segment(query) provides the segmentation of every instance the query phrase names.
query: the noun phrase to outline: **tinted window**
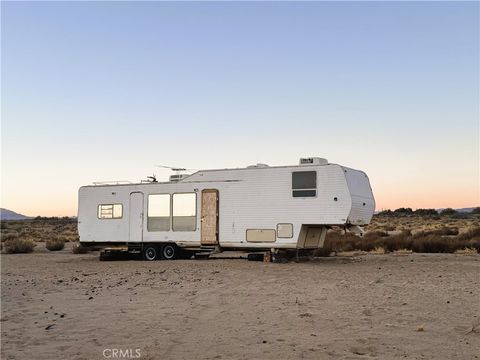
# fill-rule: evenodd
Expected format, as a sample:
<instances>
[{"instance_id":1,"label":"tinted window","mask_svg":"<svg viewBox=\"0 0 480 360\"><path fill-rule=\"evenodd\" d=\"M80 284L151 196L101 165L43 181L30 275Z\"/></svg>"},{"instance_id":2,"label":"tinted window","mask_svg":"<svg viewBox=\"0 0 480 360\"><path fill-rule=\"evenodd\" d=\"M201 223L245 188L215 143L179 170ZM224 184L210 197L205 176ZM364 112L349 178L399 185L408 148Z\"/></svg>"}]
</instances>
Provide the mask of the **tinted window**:
<instances>
[{"instance_id":1,"label":"tinted window","mask_svg":"<svg viewBox=\"0 0 480 360\"><path fill-rule=\"evenodd\" d=\"M316 172L314 171L304 171L300 172L293 172L292 175L292 189L315 189L316 187Z\"/></svg>"},{"instance_id":2,"label":"tinted window","mask_svg":"<svg viewBox=\"0 0 480 360\"><path fill-rule=\"evenodd\" d=\"M316 181L317 175L316 171L301 171L297 172L292 172L292 197L312 197L316 196Z\"/></svg>"}]
</instances>

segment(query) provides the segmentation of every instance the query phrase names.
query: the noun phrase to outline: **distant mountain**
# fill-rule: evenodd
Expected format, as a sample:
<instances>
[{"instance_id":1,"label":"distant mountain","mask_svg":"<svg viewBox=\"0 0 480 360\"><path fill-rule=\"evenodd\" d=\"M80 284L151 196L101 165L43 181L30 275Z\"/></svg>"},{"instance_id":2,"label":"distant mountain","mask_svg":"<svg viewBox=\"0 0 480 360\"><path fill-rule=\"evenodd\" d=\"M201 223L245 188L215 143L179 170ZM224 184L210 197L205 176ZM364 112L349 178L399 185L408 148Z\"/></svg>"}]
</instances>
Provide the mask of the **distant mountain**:
<instances>
[{"instance_id":1,"label":"distant mountain","mask_svg":"<svg viewBox=\"0 0 480 360\"><path fill-rule=\"evenodd\" d=\"M464 213L468 213L472 212L475 207L469 207L467 208L455 208L454 210L458 211L456 212ZM445 209L446 208L438 208L440 209L435 209L439 212Z\"/></svg>"},{"instance_id":2,"label":"distant mountain","mask_svg":"<svg viewBox=\"0 0 480 360\"><path fill-rule=\"evenodd\" d=\"M26 216L7 209L1 208L0 209L0 219L3 220L24 220L31 219L31 217Z\"/></svg>"},{"instance_id":3,"label":"distant mountain","mask_svg":"<svg viewBox=\"0 0 480 360\"><path fill-rule=\"evenodd\" d=\"M474 208L475 210L475 207L471 207L467 208L459 208L455 209L456 211L464 213L469 213L473 211Z\"/></svg>"}]
</instances>

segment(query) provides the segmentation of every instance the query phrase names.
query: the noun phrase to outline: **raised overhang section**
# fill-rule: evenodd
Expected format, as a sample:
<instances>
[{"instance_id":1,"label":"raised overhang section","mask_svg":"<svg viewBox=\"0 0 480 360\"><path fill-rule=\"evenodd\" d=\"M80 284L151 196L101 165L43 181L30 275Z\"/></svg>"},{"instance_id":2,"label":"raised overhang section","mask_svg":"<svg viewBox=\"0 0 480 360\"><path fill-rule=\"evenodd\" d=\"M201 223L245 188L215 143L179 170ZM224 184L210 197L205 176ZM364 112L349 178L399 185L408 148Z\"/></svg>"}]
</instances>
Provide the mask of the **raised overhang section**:
<instances>
[{"instance_id":1,"label":"raised overhang section","mask_svg":"<svg viewBox=\"0 0 480 360\"><path fill-rule=\"evenodd\" d=\"M343 168L352 203L351 209L346 222L353 225L368 225L372 219L375 209L375 201L368 177L364 172L344 167Z\"/></svg>"}]
</instances>

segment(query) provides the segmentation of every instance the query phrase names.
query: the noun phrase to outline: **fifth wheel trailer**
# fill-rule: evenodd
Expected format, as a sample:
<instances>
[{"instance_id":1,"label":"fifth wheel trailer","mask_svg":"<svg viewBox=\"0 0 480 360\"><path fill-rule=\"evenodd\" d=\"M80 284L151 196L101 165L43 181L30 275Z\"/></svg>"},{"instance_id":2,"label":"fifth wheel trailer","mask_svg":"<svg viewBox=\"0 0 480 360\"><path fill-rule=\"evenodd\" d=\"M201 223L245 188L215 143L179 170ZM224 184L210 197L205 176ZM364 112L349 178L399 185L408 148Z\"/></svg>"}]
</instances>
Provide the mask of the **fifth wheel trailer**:
<instances>
[{"instance_id":1,"label":"fifth wheel trailer","mask_svg":"<svg viewBox=\"0 0 480 360\"><path fill-rule=\"evenodd\" d=\"M255 251L286 249L315 249L323 246L327 230L330 226L342 226L355 233L363 233L362 227L369 224L374 213L375 201L368 177L364 172L328 162L320 158L302 158L299 165L287 166L270 166L259 164L244 168L209 170L202 170L188 176L177 176L173 181L82 186L79 190L78 227L81 245L90 246L123 246L133 251L142 252L146 260L173 259L183 252L192 251L250 250Z\"/></svg>"}]
</instances>

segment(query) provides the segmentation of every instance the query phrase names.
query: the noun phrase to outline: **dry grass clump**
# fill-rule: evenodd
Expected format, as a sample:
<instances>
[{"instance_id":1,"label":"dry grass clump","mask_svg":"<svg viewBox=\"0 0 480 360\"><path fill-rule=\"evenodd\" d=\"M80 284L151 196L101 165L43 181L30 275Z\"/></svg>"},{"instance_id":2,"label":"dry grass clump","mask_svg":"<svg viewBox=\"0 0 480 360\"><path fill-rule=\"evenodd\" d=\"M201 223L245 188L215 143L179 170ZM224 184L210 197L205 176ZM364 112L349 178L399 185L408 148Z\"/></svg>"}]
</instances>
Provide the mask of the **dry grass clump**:
<instances>
[{"instance_id":1,"label":"dry grass clump","mask_svg":"<svg viewBox=\"0 0 480 360\"><path fill-rule=\"evenodd\" d=\"M36 245L34 241L28 238L22 238L17 236L16 238L10 239L7 241L3 242L2 247L4 252L9 254L22 253L29 253L33 252L34 248Z\"/></svg>"},{"instance_id":2,"label":"dry grass clump","mask_svg":"<svg viewBox=\"0 0 480 360\"><path fill-rule=\"evenodd\" d=\"M9 232L3 232L2 230L1 238L1 242L5 242L10 240L14 240L18 238L19 237L19 233L17 231Z\"/></svg>"},{"instance_id":3,"label":"dry grass clump","mask_svg":"<svg viewBox=\"0 0 480 360\"><path fill-rule=\"evenodd\" d=\"M382 247L376 247L371 251L370 252L371 254L380 255L385 254L385 249Z\"/></svg>"},{"instance_id":4,"label":"dry grass clump","mask_svg":"<svg viewBox=\"0 0 480 360\"><path fill-rule=\"evenodd\" d=\"M59 238L55 238L48 240L46 243L46 248L51 251L57 251L62 250L65 246L65 242L63 239Z\"/></svg>"},{"instance_id":5,"label":"dry grass clump","mask_svg":"<svg viewBox=\"0 0 480 360\"><path fill-rule=\"evenodd\" d=\"M393 253L396 255L408 255L413 253L413 251L408 249L398 249L400 250L395 250Z\"/></svg>"},{"instance_id":6,"label":"dry grass clump","mask_svg":"<svg viewBox=\"0 0 480 360\"><path fill-rule=\"evenodd\" d=\"M478 253L476 249L472 248L466 248L462 249L459 249L454 252L457 255L466 255L464 256L474 255Z\"/></svg>"}]
</instances>

